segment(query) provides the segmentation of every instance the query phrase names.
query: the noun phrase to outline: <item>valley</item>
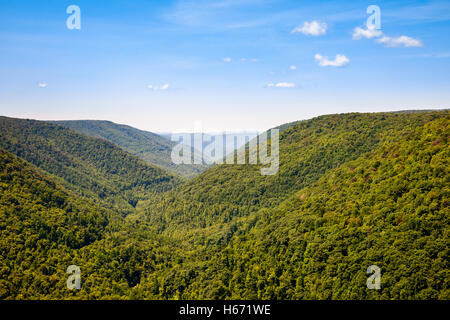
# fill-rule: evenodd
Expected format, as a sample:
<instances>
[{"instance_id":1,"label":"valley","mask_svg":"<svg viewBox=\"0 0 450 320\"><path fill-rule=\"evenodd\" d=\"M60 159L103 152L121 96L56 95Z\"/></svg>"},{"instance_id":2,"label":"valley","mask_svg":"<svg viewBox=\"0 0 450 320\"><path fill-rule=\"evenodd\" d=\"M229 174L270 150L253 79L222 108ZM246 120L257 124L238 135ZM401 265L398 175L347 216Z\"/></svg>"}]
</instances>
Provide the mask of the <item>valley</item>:
<instances>
[{"instance_id":1,"label":"valley","mask_svg":"<svg viewBox=\"0 0 450 320\"><path fill-rule=\"evenodd\" d=\"M260 175L260 165L217 165L181 176L161 164L171 146L164 138L106 122L48 122L0 117L0 274L0 299L9 299L360 299L449 299L449 204L450 194L449 154L450 115L448 110L396 113L354 113L326 115L280 126L280 172L272 176ZM382 290L371 290L366 287L366 270L371 265L381 266L382 274ZM81 290L66 289L66 267L77 264L81 270Z\"/></svg>"}]
</instances>

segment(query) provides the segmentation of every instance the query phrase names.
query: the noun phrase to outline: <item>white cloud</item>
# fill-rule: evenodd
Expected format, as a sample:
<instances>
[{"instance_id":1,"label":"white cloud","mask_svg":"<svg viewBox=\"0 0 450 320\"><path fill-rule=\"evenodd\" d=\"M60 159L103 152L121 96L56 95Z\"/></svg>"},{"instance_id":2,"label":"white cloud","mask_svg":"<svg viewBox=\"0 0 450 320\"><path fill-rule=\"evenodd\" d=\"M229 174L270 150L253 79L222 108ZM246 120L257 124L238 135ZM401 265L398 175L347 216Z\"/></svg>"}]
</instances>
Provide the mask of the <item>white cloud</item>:
<instances>
[{"instance_id":1,"label":"white cloud","mask_svg":"<svg viewBox=\"0 0 450 320\"><path fill-rule=\"evenodd\" d=\"M422 47L423 43L418 39L416 39L406 36L393 37L383 36L383 37L377 40L377 42L383 44L388 47Z\"/></svg>"},{"instance_id":2,"label":"white cloud","mask_svg":"<svg viewBox=\"0 0 450 320\"><path fill-rule=\"evenodd\" d=\"M155 91L162 90L168 90L169 88L169 84L165 84L161 86L158 86L148 85L147 88Z\"/></svg>"},{"instance_id":3,"label":"white cloud","mask_svg":"<svg viewBox=\"0 0 450 320\"><path fill-rule=\"evenodd\" d=\"M316 53L315 58L318 62L319 66L323 67L328 66L339 67L347 65L350 61L345 55L339 55L341 54L336 55L335 60L329 60L329 58Z\"/></svg>"},{"instance_id":4,"label":"white cloud","mask_svg":"<svg viewBox=\"0 0 450 320\"><path fill-rule=\"evenodd\" d=\"M326 34L327 27L326 23L315 20L311 22L304 22L303 26L301 27L299 26L292 30L292 33L302 33L306 35L317 36Z\"/></svg>"},{"instance_id":5,"label":"white cloud","mask_svg":"<svg viewBox=\"0 0 450 320\"><path fill-rule=\"evenodd\" d=\"M266 86L268 87L273 88L293 88L297 86L293 83L283 82L279 82L281 83L270 83Z\"/></svg>"},{"instance_id":6,"label":"white cloud","mask_svg":"<svg viewBox=\"0 0 450 320\"><path fill-rule=\"evenodd\" d=\"M224 60L222 61L228 63L232 62L232 59L228 57L226 58L221 59Z\"/></svg>"},{"instance_id":7,"label":"white cloud","mask_svg":"<svg viewBox=\"0 0 450 320\"><path fill-rule=\"evenodd\" d=\"M404 35L397 37L391 37L384 35L382 31L374 29L364 29L360 27L355 27L352 38L355 40L359 40L363 38L369 39L374 38L379 38L375 41L388 47L422 47L423 43L419 39L415 39Z\"/></svg>"},{"instance_id":8,"label":"white cloud","mask_svg":"<svg viewBox=\"0 0 450 320\"><path fill-rule=\"evenodd\" d=\"M295 70L298 68L294 65L292 65L288 68L291 70Z\"/></svg>"},{"instance_id":9,"label":"white cloud","mask_svg":"<svg viewBox=\"0 0 450 320\"><path fill-rule=\"evenodd\" d=\"M352 37L355 40L359 40L363 38L370 39L375 37L379 37L383 35L383 33L379 30L377 30L373 28L364 29L360 27L356 27L354 30Z\"/></svg>"},{"instance_id":10,"label":"white cloud","mask_svg":"<svg viewBox=\"0 0 450 320\"><path fill-rule=\"evenodd\" d=\"M39 88L45 88L49 85L47 83L43 82L39 82L38 85Z\"/></svg>"}]
</instances>

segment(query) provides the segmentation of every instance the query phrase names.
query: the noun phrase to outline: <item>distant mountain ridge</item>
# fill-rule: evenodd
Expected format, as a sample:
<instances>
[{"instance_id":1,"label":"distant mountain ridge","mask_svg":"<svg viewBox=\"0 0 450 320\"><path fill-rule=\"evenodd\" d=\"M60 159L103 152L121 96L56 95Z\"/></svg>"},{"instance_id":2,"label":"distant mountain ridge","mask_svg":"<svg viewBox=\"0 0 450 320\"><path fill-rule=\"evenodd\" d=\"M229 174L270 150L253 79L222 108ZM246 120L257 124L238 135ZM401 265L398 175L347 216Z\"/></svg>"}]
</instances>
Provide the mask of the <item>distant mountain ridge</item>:
<instances>
[{"instance_id":1,"label":"distant mountain ridge","mask_svg":"<svg viewBox=\"0 0 450 320\"><path fill-rule=\"evenodd\" d=\"M151 132L140 130L130 126L103 120L72 120L68 121L48 121L50 122L93 137L104 139L113 143L142 159L160 167L173 172L183 177L190 178L200 173L209 167L205 165L174 164L171 158L171 153L172 149L177 143L165 137Z\"/></svg>"},{"instance_id":2,"label":"distant mountain ridge","mask_svg":"<svg viewBox=\"0 0 450 320\"><path fill-rule=\"evenodd\" d=\"M223 155L212 156L208 155L211 160L219 162L221 161L223 156L233 152L239 149L251 140L258 136L261 132L253 131L243 131L235 132L228 131L224 132L206 132L198 133L188 132L166 133L160 133L160 135L170 140L173 135L177 135L190 137L192 142L198 134L202 139L202 146L203 150L210 144L214 136L221 136L224 142L224 150ZM204 159L207 155L203 155Z\"/></svg>"}]
</instances>

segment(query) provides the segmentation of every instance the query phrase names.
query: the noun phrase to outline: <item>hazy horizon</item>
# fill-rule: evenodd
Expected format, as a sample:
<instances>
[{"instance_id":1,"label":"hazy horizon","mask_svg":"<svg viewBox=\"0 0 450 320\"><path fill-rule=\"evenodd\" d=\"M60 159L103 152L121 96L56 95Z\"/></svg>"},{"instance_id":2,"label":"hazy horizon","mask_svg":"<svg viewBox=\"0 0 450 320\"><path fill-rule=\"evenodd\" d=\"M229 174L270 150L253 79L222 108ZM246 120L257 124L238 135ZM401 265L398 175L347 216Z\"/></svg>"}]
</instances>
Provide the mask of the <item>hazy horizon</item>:
<instances>
[{"instance_id":1,"label":"hazy horizon","mask_svg":"<svg viewBox=\"0 0 450 320\"><path fill-rule=\"evenodd\" d=\"M423 111L436 111L447 110L450 108L425 108L421 109L401 109L395 110L373 111L353 111L337 113L329 113L319 114L306 118L293 120L270 127L265 128L261 129L250 129L232 130L227 129L221 130L214 130L216 129L198 131L193 124L191 129L186 128L186 130L180 129L161 131L157 131L146 128L141 128L132 124L123 122L106 119L47 119L43 119L19 116L15 116L3 114L0 114L2 116L14 118L35 120L52 122L53 121L106 121L114 123L118 125L123 125L132 127L136 129L153 133L160 135L166 135L174 133L185 133L192 134L200 132L206 134L212 134L231 133L229 134L238 133L252 133L256 132L260 133L270 129L275 128L282 125L294 122L309 120L319 116L335 114L358 113L378 113L387 112L387 113Z\"/></svg>"}]
</instances>

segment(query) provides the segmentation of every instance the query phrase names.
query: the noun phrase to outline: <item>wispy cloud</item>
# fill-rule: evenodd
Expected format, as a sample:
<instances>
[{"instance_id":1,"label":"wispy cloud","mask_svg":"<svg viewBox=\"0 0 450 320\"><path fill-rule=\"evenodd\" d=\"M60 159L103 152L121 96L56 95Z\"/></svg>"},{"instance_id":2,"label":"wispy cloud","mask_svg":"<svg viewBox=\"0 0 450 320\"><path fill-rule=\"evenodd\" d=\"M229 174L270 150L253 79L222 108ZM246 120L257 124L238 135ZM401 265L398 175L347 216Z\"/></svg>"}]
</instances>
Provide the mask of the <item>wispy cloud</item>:
<instances>
[{"instance_id":1,"label":"wispy cloud","mask_svg":"<svg viewBox=\"0 0 450 320\"><path fill-rule=\"evenodd\" d=\"M39 88L45 88L49 85L45 82L39 82L38 85Z\"/></svg>"},{"instance_id":2,"label":"wispy cloud","mask_svg":"<svg viewBox=\"0 0 450 320\"><path fill-rule=\"evenodd\" d=\"M326 34L327 28L327 24L323 22L317 21L319 20L315 20L311 22L305 22L304 21L303 26L298 26L290 32L295 33L301 33L307 35L314 36L318 36Z\"/></svg>"},{"instance_id":3,"label":"wispy cloud","mask_svg":"<svg viewBox=\"0 0 450 320\"><path fill-rule=\"evenodd\" d=\"M334 60L329 60L329 58L325 56L319 55L321 54L316 54L315 57L316 61L318 61L319 66L325 67L328 66L337 67L341 67L349 64L350 61L345 55L337 54Z\"/></svg>"},{"instance_id":4,"label":"wispy cloud","mask_svg":"<svg viewBox=\"0 0 450 320\"><path fill-rule=\"evenodd\" d=\"M169 88L169 84L165 84L161 86L148 85L147 88L152 90L157 91L162 90L160 91L168 90Z\"/></svg>"},{"instance_id":5,"label":"wispy cloud","mask_svg":"<svg viewBox=\"0 0 450 320\"><path fill-rule=\"evenodd\" d=\"M422 47L423 43L418 39L403 35L398 37L390 37L382 33L382 31L370 28L364 29L360 27L356 27L353 32L352 36L353 40L360 40L363 38L369 39L373 38L377 38L376 42L384 45L387 47Z\"/></svg>"},{"instance_id":6,"label":"wispy cloud","mask_svg":"<svg viewBox=\"0 0 450 320\"><path fill-rule=\"evenodd\" d=\"M288 68L293 71L297 69L298 68L294 65L292 65Z\"/></svg>"},{"instance_id":7,"label":"wispy cloud","mask_svg":"<svg viewBox=\"0 0 450 320\"><path fill-rule=\"evenodd\" d=\"M360 27L356 27L354 30L352 37L355 40L359 40L363 38L370 39L376 37L380 37L383 33L379 30L372 28L364 29Z\"/></svg>"},{"instance_id":8,"label":"wispy cloud","mask_svg":"<svg viewBox=\"0 0 450 320\"><path fill-rule=\"evenodd\" d=\"M242 63L246 63L249 62L254 63L259 61L258 59L254 58L247 58L243 57L234 61L238 61ZM225 57L227 58L223 58L222 61L226 63L230 63L233 62L233 59L229 57Z\"/></svg>"},{"instance_id":9,"label":"wispy cloud","mask_svg":"<svg viewBox=\"0 0 450 320\"><path fill-rule=\"evenodd\" d=\"M249 19L243 19L240 15L236 13L240 10L252 9L256 6L261 6L270 0L182 0L178 0L171 6L169 10L162 15L162 18L176 24L192 27L202 27L207 26L211 29L231 29L250 28L260 26L266 24L268 17L255 17L253 16Z\"/></svg>"},{"instance_id":10,"label":"wispy cloud","mask_svg":"<svg viewBox=\"0 0 450 320\"><path fill-rule=\"evenodd\" d=\"M267 84L267 87L272 88L295 88L296 86L296 84L287 82L281 82L279 83L271 83Z\"/></svg>"},{"instance_id":11,"label":"wispy cloud","mask_svg":"<svg viewBox=\"0 0 450 320\"><path fill-rule=\"evenodd\" d=\"M393 37L383 36L383 37L377 40L377 42L383 44L388 47L422 47L423 43L418 39L412 38L407 36Z\"/></svg>"}]
</instances>

